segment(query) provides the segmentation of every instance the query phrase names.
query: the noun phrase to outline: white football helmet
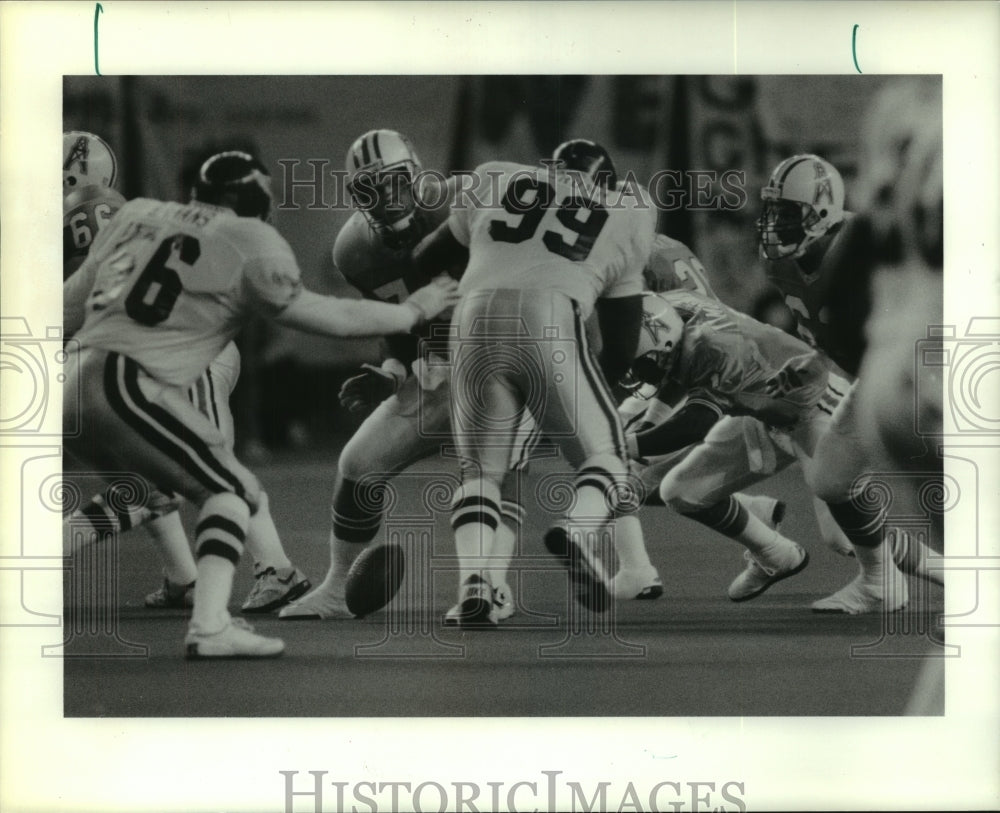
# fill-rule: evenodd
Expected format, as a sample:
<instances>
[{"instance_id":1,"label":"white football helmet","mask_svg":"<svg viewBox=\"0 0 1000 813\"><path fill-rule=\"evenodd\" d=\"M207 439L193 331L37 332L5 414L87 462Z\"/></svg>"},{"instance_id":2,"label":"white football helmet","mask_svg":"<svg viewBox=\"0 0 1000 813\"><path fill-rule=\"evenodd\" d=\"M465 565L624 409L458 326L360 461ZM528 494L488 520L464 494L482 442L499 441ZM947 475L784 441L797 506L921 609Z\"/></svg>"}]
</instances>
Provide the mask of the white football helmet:
<instances>
[{"instance_id":1,"label":"white football helmet","mask_svg":"<svg viewBox=\"0 0 1000 813\"><path fill-rule=\"evenodd\" d=\"M81 131L63 132L63 179L64 191L90 184L111 187L115 184L117 177L117 161L115 155L106 142L96 135Z\"/></svg>"},{"instance_id":2,"label":"white football helmet","mask_svg":"<svg viewBox=\"0 0 1000 813\"><path fill-rule=\"evenodd\" d=\"M683 338L684 322L674 307L659 294L647 292L643 297L643 317L638 349L630 370L621 383L622 387L634 395L646 384L658 387L674 366Z\"/></svg>"},{"instance_id":3,"label":"white football helmet","mask_svg":"<svg viewBox=\"0 0 1000 813\"><path fill-rule=\"evenodd\" d=\"M346 156L347 188L353 202L383 239L392 247L412 247L423 235L419 220L418 203L415 196L414 183L423 166L407 137L393 130L380 129L366 132L352 144Z\"/></svg>"},{"instance_id":4,"label":"white football helmet","mask_svg":"<svg viewBox=\"0 0 1000 813\"><path fill-rule=\"evenodd\" d=\"M767 185L760 191L764 209L757 222L761 256L770 260L801 257L811 245L844 219L845 188L842 177L833 165L816 155L800 154L784 160L773 170Z\"/></svg>"}]
</instances>

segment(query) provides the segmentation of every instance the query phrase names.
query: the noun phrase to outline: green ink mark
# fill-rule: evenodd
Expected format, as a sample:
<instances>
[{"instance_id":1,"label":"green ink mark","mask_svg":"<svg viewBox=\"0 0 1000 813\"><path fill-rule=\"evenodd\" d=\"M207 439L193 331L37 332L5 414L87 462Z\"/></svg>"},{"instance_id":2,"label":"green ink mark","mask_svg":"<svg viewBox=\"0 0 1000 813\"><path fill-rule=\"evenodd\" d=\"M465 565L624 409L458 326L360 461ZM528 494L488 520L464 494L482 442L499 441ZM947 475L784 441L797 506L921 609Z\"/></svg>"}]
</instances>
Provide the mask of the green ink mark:
<instances>
[{"instance_id":1,"label":"green ink mark","mask_svg":"<svg viewBox=\"0 0 1000 813\"><path fill-rule=\"evenodd\" d=\"M99 17L103 10L103 6L98 2L95 9L94 24L94 58L95 72L97 75L101 75L99 68Z\"/></svg>"},{"instance_id":2,"label":"green ink mark","mask_svg":"<svg viewBox=\"0 0 1000 813\"><path fill-rule=\"evenodd\" d=\"M853 29L852 36L852 54L854 62L855 68L860 75L862 72L858 64L857 58L856 45L856 38L857 32L859 28L859 24L855 24Z\"/></svg>"}]
</instances>

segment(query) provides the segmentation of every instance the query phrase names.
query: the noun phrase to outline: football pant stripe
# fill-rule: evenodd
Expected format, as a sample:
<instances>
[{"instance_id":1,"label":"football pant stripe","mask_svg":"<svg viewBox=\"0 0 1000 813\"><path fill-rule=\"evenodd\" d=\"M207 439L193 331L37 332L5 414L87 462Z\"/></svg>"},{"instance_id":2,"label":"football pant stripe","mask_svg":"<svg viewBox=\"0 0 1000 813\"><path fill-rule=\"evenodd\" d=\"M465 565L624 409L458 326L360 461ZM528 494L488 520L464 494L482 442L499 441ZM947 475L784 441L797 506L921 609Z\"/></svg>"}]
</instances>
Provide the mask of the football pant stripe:
<instances>
[{"instance_id":1,"label":"football pant stripe","mask_svg":"<svg viewBox=\"0 0 1000 813\"><path fill-rule=\"evenodd\" d=\"M219 416L216 400L216 396L213 377L210 369L205 372L205 380L207 384L208 391L207 396L207 402L211 407L212 417L216 428L221 428L221 422Z\"/></svg>"},{"instance_id":2,"label":"football pant stripe","mask_svg":"<svg viewBox=\"0 0 1000 813\"><path fill-rule=\"evenodd\" d=\"M586 333L579 305L574 301L573 305L575 334L581 366L596 401L605 415L612 437L615 453L623 462L627 461L626 445L616 407L600 372L595 366L586 338Z\"/></svg>"},{"instance_id":3,"label":"football pant stripe","mask_svg":"<svg viewBox=\"0 0 1000 813\"><path fill-rule=\"evenodd\" d=\"M520 449L517 459L511 466L511 470L518 471L522 470L529 464L531 455L541 436L541 428L538 422L534 420L532 428Z\"/></svg>"},{"instance_id":4,"label":"football pant stripe","mask_svg":"<svg viewBox=\"0 0 1000 813\"><path fill-rule=\"evenodd\" d=\"M212 493L233 492L245 499L245 491L239 480L216 459L205 442L166 410L149 402L142 393L138 384L138 366L134 361L116 353L109 353L105 366L105 394L112 407L124 421L156 448L184 468Z\"/></svg>"}]
</instances>

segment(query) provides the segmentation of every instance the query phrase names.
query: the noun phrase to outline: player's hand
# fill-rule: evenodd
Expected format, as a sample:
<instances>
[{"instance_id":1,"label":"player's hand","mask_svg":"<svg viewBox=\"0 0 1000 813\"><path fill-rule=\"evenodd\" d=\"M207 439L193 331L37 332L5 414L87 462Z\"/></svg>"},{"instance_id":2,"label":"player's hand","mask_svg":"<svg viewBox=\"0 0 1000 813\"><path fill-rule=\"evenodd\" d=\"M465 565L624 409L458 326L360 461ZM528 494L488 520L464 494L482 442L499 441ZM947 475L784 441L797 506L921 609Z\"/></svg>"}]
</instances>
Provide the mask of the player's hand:
<instances>
[{"instance_id":1,"label":"player's hand","mask_svg":"<svg viewBox=\"0 0 1000 813\"><path fill-rule=\"evenodd\" d=\"M437 277L430 283L414 292L404 303L416 309L421 317L420 321L426 321L434 318L457 303L459 299L458 284L455 280L445 274Z\"/></svg>"},{"instance_id":2,"label":"player's hand","mask_svg":"<svg viewBox=\"0 0 1000 813\"><path fill-rule=\"evenodd\" d=\"M395 393L399 385L399 380L391 372L368 364L363 364L361 373L350 378L343 383L338 396L340 404L352 414L362 413L373 408Z\"/></svg>"}]
</instances>

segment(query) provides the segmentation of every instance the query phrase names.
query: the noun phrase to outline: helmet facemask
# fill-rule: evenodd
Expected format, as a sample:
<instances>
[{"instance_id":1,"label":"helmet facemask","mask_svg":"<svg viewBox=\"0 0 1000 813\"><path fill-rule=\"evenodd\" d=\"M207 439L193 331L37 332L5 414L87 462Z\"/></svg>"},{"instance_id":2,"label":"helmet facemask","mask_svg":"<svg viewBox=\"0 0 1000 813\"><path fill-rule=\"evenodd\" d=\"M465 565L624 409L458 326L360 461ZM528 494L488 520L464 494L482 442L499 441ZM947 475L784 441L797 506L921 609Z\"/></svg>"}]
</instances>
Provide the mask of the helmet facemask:
<instances>
[{"instance_id":1,"label":"helmet facemask","mask_svg":"<svg viewBox=\"0 0 1000 813\"><path fill-rule=\"evenodd\" d=\"M391 248L410 248L423 237L414 185L417 167L411 162L407 161L383 169L358 171L348 182L347 188L355 207L362 212L370 225Z\"/></svg>"},{"instance_id":2,"label":"helmet facemask","mask_svg":"<svg viewBox=\"0 0 1000 813\"><path fill-rule=\"evenodd\" d=\"M396 250L413 248L426 232L416 189L421 169L421 162L407 138L395 130L379 129L369 131L358 138L349 149L346 157L347 189L354 205L364 216L372 229L386 245Z\"/></svg>"},{"instance_id":3,"label":"helmet facemask","mask_svg":"<svg viewBox=\"0 0 1000 813\"><path fill-rule=\"evenodd\" d=\"M644 310L638 351L629 371L621 381L620 386L634 396L649 399L656 391L639 392L647 385L658 389L675 365L683 338L684 323L677 311L655 295L646 295L644 302Z\"/></svg>"},{"instance_id":4,"label":"helmet facemask","mask_svg":"<svg viewBox=\"0 0 1000 813\"><path fill-rule=\"evenodd\" d=\"M757 222L761 255L766 259L775 260L801 257L805 253L809 246L826 232L827 228L818 228L821 218L812 206L795 201L765 198L762 214Z\"/></svg>"},{"instance_id":5,"label":"helmet facemask","mask_svg":"<svg viewBox=\"0 0 1000 813\"><path fill-rule=\"evenodd\" d=\"M814 243L844 220L844 186L842 178L834 166L816 155L802 154L784 160L773 172L768 183L760 192L764 210L757 222L760 255L767 260L794 259L802 257Z\"/></svg>"}]
</instances>

